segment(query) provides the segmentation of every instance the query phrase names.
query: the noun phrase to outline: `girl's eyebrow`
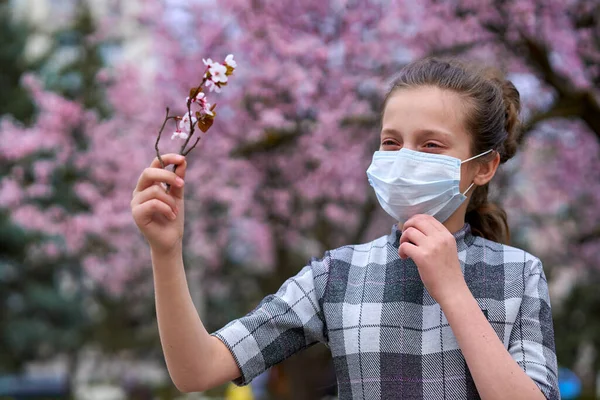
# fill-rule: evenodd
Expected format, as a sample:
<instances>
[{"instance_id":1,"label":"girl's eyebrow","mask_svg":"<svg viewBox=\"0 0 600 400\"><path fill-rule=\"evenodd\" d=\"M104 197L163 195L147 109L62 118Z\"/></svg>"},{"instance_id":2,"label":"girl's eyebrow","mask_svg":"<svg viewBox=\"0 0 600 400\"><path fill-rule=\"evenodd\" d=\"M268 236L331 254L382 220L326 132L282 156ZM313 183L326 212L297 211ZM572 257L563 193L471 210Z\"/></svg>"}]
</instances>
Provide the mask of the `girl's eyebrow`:
<instances>
[{"instance_id":1,"label":"girl's eyebrow","mask_svg":"<svg viewBox=\"0 0 600 400\"><path fill-rule=\"evenodd\" d=\"M381 130L381 135L387 134L398 137L402 137L401 133L397 130L392 128L385 128Z\"/></svg>"},{"instance_id":2,"label":"girl's eyebrow","mask_svg":"<svg viewBox=\"0 0 600 400\"><path fill-rule=\"evenodd\" d=\"M454 135L450 132L444 130L427 128L425 129L419 129L415 132L416 134L429 136L434 135L440 135L448 137L453 137ZM397 130L392 128L385 128L381 130L381 135L388 134L398 137L402 137L401 133Z\"/></svg>"},{"instance_id":3,"label":"girl's eyebrow","mask_svg":"<svg viewBox=\"0 0 600 400\"><path fill-rule=\"evenodd\" d=\"M427 136L436 135L441 135L445 137L453 137L454 135L448 131L436 129L420 129L415 132L419 134Z\"/></svg>"}]
</instances>

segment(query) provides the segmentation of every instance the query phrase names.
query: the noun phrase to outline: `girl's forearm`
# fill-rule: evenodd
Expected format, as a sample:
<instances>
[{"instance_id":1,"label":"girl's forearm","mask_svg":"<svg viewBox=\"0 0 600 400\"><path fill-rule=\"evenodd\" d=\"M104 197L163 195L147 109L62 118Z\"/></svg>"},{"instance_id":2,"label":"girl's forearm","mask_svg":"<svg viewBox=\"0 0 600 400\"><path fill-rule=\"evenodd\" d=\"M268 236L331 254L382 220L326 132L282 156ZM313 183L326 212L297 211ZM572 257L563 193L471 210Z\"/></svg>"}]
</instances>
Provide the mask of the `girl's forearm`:
<instances>
[{"instance_id":1,"label":"girl's forearm","mask_svg":"<svg viewBox=\"0 0 600 400\"><path fill-rule=\"evenodd\" d=\"M512 358L482 312L477 302L465 284L464 289L443 300L442 308L461 349L476 386L482 399L545 399L544 395L533 381Z\"/></svg>"},{"instance_id":2,"label":"girl's forearm","mask_svg":"<svg viewBox=\"0 0 600 400\"><path fill-rule=\"evenodd\" d=\"M152 251L152 260L154 277L156 309L160 338L167 366L172 379L176 386L182 391L186 392L203 390L235 378L238 368L229 352L217 338L210 336L200 319L189 292L181 252L179 250L169 254L160 253Z\"/></svg>"}]
</instances>

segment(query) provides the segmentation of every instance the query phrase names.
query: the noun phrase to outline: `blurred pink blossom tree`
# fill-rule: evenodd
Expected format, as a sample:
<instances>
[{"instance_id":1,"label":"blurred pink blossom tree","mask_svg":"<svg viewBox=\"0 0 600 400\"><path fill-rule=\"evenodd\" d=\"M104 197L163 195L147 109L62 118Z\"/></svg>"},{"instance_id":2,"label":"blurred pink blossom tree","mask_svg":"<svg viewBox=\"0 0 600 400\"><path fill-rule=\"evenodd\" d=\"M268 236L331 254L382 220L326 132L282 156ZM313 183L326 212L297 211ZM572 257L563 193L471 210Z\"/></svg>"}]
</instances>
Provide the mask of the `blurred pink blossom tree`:
<instances>
[{"instance_id":1,"label":"blurred pink blossom tree","mask_svg":"<svg viewBox=\"0 0 600 400\"><path fill-rule=\"evenodd\" d=\"M389 80L401 65L414 58L429 55L459 55L497 65L507 70L523 94L525 124L521 154L507 165L497 180L496 198L508 207L516 243L538 253L551 267L596 268L600 252L600 148L600 4L594 0L424 1L252 1L228 0L171 5L155 0L145 0L137 20L149 30L154 45L148 57L158 66L151 77L139 75L137 65L120 65L103 72L111 117L102 119L77 103L47 91L33 77L26 80L38 107L38 117L30 127L3 120L0 132L0 157L12 163L12 173L0 182L0 206L11 210L13 220L25 227L59 235L65 239L60 251L78 255L91 281L118 296L129 289L128 283L149 268L149 251L130 218L129 203L136 178L154 156L152 144L166 105L178 104L204 69L202 57L235 54L240 67L236 71L236 83L221 94L219 119L189 160L186 190L186 256L189 269L199 268L211 303L222 304L234 284L249 292L257 284L261 291L271 291L312 256L319 256L325 249L366 240L388 233L392 223L379 213L364 174L378 142L378 125L382 98ZM32 201L54 195L53 171L67 166L75 172L74 194L88 206L81 212ZM215 327L241 312L229 310L211 321ZM21 163L33 158L33 176L24 176ZM235 281L255 272L263 276L259 281Z\"/></svg>"}]
</instances>

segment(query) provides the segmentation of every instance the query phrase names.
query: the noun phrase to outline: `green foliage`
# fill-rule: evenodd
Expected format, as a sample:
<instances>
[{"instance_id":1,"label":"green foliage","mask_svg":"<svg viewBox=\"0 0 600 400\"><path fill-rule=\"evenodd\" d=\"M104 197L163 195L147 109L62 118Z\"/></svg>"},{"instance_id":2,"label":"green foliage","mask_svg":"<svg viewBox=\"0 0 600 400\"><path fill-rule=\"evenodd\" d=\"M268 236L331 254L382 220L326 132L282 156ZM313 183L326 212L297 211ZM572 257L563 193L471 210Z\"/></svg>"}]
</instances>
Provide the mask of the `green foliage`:
<instances>
[{"instance_id":1,"label":"green foliage","mask_svg":"<svg viewBox=\"0 0 600 400\"><path fill-rule=\"evenodd\" d=\"M34 111L34 106L26 90L20 85L20 81L23 74L29 70L35 68L35 65L29 65L23 57L23 53L30 30L27 26L16 24L11 18L9 5L7 1L0 1L0 94L0 116L10 114L15 118L24 122L30 122Z\"/></svg>"},{"instance_id":2,"label":"green foliage","mask_svg":"<svg viewBox=\"0 0 600 400\"><path fill-rule=\"evenodd\" d=\"M12 223L6 212L0 212L0 344L4 354L0 359L0 371L14 371L19 369L25 362L58 353L75 351L80 345L83 338L82 331L87 324L87 320L79 292L62 290L61 282L65 277L65 273L74 266L69 260L40 258L31 255L33 250L43 242L51 239L36 233L27 232Z\"/></svg>"},{"instance_id":3,"label":"green foliage","mask_svg":"<svg viewBox=\"0 0 600 400\"><path fill-rule=\"evenodd\" d=\"M90 39L97 29L95 21L87 2L77 2L77 10L75 18L72 24L57 32L55 36L56 50L72 49L77 56L73 62L56 67L52 65L47 65L43 72L49 89L57 92L72 100L78 100L86 109L95 110L103 117L107 117L109 113L107 108L102 85L97 80L97 74L105 64L101 52L103 44L97 43Z\"/></svg>"}]
</instances>

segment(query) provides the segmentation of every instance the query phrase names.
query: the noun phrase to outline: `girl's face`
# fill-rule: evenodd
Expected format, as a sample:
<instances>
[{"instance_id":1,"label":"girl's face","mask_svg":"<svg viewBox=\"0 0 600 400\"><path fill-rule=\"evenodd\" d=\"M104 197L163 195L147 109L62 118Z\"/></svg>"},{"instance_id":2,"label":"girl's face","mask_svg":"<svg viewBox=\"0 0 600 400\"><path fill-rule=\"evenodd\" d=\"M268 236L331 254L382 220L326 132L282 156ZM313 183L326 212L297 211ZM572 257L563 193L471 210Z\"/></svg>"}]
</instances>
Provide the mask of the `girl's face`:
<instances>
[{"instance_id":1,"label":"girl's face","mask_svg":"<svg viewBox=\"0 0 600 400\"><path fill-rule=\"evenodd\" d=\"M464 101L458 94L432 86L419 87L396 90L388 99L383 115L379 151L397 151L403 148L422 152L447 155L463 160L471 158L471 138L465 127L465 108ZM461 192L465 191L473 180L475 173L474 168L475 160L464 164L461 168Z\"/></svg>"}]
</instances>

